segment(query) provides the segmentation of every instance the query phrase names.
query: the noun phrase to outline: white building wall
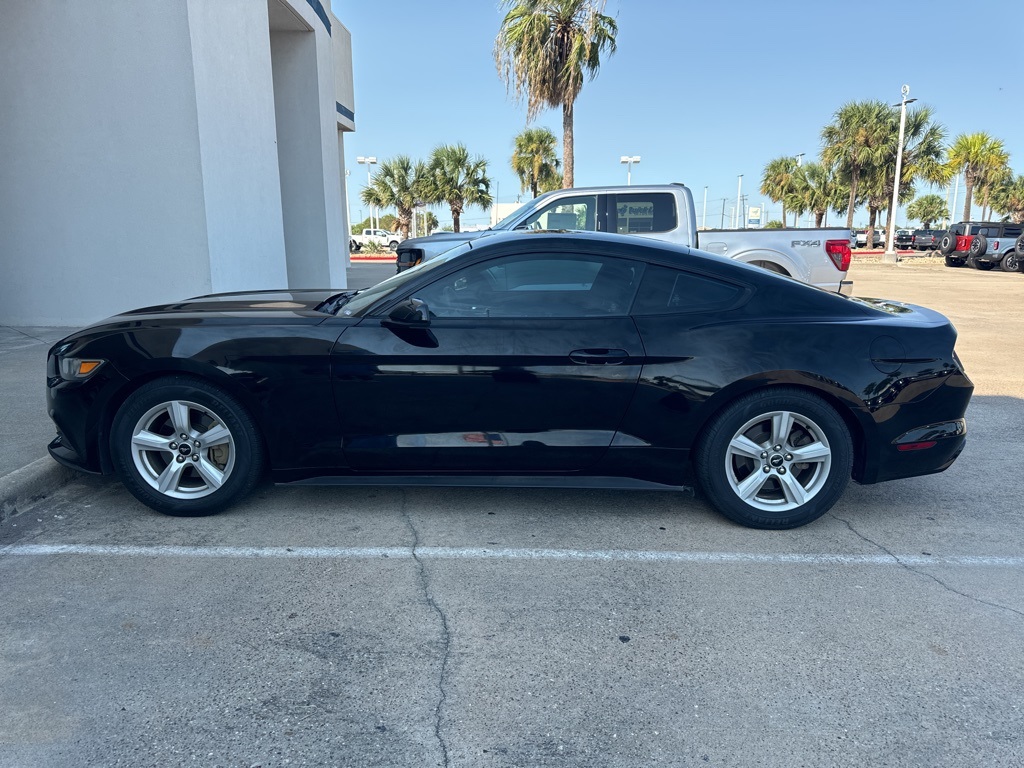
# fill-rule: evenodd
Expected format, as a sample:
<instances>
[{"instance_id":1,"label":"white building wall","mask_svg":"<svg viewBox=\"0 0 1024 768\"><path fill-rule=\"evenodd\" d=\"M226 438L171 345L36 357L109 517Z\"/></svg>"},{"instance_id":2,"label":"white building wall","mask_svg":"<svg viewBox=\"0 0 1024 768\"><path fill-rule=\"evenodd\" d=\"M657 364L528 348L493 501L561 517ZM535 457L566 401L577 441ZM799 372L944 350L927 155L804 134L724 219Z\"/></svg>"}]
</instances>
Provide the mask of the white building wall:
<instances>
[{"instance_id":1,"label":"white building wall","mask_svg":"<svg viewBox=\"0 0 1024 768\"><path fill-rule=\"evenodd\" d=\"M287 286L280 178L278 168L273 80L266 3L247 0L188 0L188 9L209 249L211 288L214 292Z\"/></svg>"},{"instance_id":2,"label":"white building wall","mask_svg":"<svg viewBox=\"0 0 1024 768\"><path fill-rule=\"evenodd\" d=\"M187 7L182 3L83 3L54 0L6 0L0 25L0 232L0 323L74 325L95 321L118 311L210 290L211 285Z\"/></svg>"},{"instance_id":3,"label":"white building wall","mask_svg":"<svg viewBox=\"0 0 1024 768\"><path fill-rule=\"evenodd\" d=\"M351 100L351 49L348 33L318 0L189 0L82 2L63 0L4 0L0 20L0 303L0 324L82 325L130 308L216 291L307 286L344 287L347 243L342 187L343 131L354 129L354 119L340 117L338 93ZM304 29L309 42L290 87L275 90L276 54L271 44L274 25ZM296 166L279 151L281 126L313 147ZM310 180L296 198L289 198L284 168L296 168ZM287 213L305 210L307 231L288 241ZM339 82L339 55L348 57L347 82ZM278 120L294 106L306 113Z\"/></svg>"}]
</instances>

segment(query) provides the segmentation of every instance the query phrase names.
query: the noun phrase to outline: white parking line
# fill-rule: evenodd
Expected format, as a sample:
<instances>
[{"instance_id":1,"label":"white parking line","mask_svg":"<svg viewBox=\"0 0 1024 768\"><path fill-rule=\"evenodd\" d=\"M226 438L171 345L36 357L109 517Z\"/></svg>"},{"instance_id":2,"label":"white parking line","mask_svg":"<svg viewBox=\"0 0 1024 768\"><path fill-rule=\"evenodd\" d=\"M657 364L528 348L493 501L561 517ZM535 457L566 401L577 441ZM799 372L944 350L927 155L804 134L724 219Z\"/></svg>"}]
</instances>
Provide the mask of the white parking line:
<instances>
[{"instance_id":1,"label":"white parking line","mask_svg":"<svg viewBox=\"0 0 1024 768\"><path fill-rule=\"evenodd\" d=\"M890 555L886 554L866 555L831 553L782 553L770 554L731 552L596 550L554 549L417 547L366 547L344 548L320 547L217 547L44 544L0 546L0 556L46 556L73 555L119 557L161 557L247 559L406 559L457 560L530 560L729 564L806 565L973 566L1011 568L1024 568L1024 556Z\"/></svg>"}]
</instances>

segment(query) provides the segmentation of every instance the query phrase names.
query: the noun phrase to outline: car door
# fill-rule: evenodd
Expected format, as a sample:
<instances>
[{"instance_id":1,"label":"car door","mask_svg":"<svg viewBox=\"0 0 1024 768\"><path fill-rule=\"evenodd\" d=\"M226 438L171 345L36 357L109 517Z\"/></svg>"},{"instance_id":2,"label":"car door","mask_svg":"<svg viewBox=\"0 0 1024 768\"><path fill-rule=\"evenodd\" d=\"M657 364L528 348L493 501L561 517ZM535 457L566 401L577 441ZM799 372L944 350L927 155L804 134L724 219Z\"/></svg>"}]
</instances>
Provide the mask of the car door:
<instances>
[{"instance_id":1,"label":"car door","mask_svg":"<svg viewBox=\"0 0 1024 768\"><path fill-rule=\"evenodd\" d=\"M628 312L645 266L633 260L582 254L521 254L472 263L402 297L401 308L412 298L429 310L429 324L404 326L383 314L367 317L344 333L333 354L332 367L346 459L355 469L403 472L473 472L504 473L583 470L600 459L606 451L631 400L643 362L643 345Z\"/></svg>"}]
</instances>

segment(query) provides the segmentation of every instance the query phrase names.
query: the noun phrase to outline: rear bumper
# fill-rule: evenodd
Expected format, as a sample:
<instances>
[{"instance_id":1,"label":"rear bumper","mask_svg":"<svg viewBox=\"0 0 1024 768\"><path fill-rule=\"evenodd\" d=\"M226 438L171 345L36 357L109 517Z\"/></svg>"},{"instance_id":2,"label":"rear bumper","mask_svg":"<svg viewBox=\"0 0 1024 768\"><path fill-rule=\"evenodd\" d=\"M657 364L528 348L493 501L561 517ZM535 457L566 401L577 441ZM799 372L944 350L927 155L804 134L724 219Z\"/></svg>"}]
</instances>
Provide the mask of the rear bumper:
<instances>
[{"instance_id":1,"label":"rear bumper","mask_svg":"<svg viewBox=\"0 0 1024 768\"><path fill-rule=\"evenodd\" d=\"M914 401L899 405L897 410L888 412L890 417L883 421L867 455L863 470L855 479L863 485L942 472L954 463L966 446L967 428L964 416L973 391L973 385L966 375L959 371L950 375L929 394Z\"/></svg>"}]
</instances>

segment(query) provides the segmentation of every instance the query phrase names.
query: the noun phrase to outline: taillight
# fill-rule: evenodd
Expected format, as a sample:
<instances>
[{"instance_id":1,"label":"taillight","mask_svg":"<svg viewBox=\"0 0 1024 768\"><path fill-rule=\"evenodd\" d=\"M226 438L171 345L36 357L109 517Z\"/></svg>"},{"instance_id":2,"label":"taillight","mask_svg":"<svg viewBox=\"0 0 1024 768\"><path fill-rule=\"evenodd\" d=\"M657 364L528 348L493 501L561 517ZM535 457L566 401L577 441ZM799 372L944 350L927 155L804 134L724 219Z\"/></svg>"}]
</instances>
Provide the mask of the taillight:
<instances>
[{"instance_id":1,"label":"taillight","mask_svg":"<svg viewBox=\"0 0 1024 768\"><path fill-rule=\"evenodd\" d=\"M825 249L827 254L837 269L843 272L848 271L851 261L851 251L849 241L845 240L828 240L825 244Z\"/></svg>"},{"instance_id":2,"label":"taillight","mask_svg":"<svg viewBox=\"0 0 1024 768\"><path fill-rule=\"evenodd\" d=\"M992 250L998 250L999 248L999 242L1000 241L996 240L992 242Z\"/></svg>"}]
</instances>

